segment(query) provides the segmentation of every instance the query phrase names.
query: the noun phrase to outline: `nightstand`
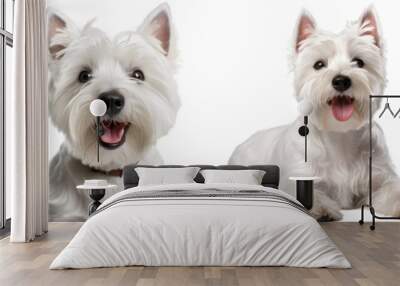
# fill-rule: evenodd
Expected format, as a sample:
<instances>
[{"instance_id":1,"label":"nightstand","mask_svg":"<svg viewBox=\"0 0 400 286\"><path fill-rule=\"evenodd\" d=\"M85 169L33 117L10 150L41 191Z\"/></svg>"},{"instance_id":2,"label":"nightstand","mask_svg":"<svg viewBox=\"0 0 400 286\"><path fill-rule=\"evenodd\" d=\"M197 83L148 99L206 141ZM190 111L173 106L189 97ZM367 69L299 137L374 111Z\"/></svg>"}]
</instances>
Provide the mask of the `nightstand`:
<instances>
[{"instance_id":1,"label":"nightstand","mask_svg":"<svg viewBox=\"0 0 400 286\"><path fill-rule=\"evenodd\" d=\"M93 201L89 206L88 208L89 216L97 210L97 209L101 204L100 200L105 196L106 189L110 189L115 188L118 186L116 185L108 184L107 181L103 180L85 180L84 184L82 185L77 186L77 189L90 191L89 192L89 196Z\"/></svg>"},{"instance_id":2,"label":"nightstand","mask_svg":"<svg viewBox=\"0 0 400 286\"><path fill-rule=\"evenodd\" d=\"M296 181L296 197L299 202L302 203L305 208L309 210L312 209L313 203L313 182L320 179L320 177L312 176L300 176L298 177L289 177L290 180Z\"/></svg>"}]
</instances>

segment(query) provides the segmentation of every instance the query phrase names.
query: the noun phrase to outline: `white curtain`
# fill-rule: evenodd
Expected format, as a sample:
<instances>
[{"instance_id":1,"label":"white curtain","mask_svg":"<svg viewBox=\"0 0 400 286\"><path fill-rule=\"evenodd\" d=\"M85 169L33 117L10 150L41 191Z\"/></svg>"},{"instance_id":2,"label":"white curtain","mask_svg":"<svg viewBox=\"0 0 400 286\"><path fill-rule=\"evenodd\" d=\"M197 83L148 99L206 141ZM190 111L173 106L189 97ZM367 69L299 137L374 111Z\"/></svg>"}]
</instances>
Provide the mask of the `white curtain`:
<instances>
[{"instance_id":1,"label":"white curtain","mask_svg":"<svg viewBox=\"0 0 400 286\"><path fill-rule=\"evenodd\" d=\"M11 189L11 233L10 242L28 242L48 231L48 141L47 128L48 120L47 97L47 31L46 0L19 0L15 2L14 47L13 91L10 97L6 99L6 120L7 124L6 137L6 187Z\"/></svg>"}]
</instances>

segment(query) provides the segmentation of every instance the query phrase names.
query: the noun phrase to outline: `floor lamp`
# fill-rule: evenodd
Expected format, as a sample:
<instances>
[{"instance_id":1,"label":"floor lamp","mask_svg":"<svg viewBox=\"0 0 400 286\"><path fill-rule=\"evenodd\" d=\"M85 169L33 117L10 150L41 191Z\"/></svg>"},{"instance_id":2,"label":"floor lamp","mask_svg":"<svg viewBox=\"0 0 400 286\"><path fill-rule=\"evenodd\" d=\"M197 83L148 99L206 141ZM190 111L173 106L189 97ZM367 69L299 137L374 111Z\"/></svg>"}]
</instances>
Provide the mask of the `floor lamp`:
<instances>
[{"instance_id":1,"label":"floor lamp","mask_svg":"<svg viewBox=\"0 0 400 286\"><path fill-rule=\"evenodd\" d=\"M104 116L107 110L107 106L105 102L104 101L99 99L96 99L92 101L90 105L90 111L92 115L96 117L96 122L97 150L97 160L99 163L99 149L100 131L100 117Z\"/></svg>"}]
</instances>

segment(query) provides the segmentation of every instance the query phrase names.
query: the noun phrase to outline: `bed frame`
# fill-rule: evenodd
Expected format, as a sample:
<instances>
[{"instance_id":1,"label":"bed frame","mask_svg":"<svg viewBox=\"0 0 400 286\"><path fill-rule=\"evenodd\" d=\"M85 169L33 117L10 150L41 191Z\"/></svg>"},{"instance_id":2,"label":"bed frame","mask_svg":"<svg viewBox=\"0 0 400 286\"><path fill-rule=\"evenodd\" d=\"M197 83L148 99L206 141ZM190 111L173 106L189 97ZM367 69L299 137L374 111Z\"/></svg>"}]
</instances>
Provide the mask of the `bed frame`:
<instances>
[{"instance_id":1,"label":"bed frame","mask_svg":"<svg viewBox=\"0 0 400 286\"><path fill-rule=\"evenodd\" d=\"M161 165L157 166L151 165L127 165L123 170L123 175L124 189L132 188L137 186L139 182L139 177L135 170L136 167L161 168L166 168L195 167L199 167L203 170L208 169L233 170L247 170L249 169L262 170L266 172L262 180L262 185L266 187L270 187L278 189L279 185L280 173L279 167L275 165L252 165L248 166L236 165L221 165L217 166L211 165L190 165L186 166L182 165ZM204 183L204 178L199 172L194 180L198 183Z\"/></svg>"}]
</instances>

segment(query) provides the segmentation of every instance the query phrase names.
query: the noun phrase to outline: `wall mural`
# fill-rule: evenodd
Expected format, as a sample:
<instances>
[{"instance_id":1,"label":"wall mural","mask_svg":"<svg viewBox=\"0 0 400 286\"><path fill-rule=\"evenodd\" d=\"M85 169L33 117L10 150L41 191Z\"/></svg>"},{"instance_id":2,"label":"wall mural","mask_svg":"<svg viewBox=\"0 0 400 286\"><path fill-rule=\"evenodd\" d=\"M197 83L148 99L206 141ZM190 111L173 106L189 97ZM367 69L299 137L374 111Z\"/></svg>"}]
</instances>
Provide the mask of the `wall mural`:
<instances>
[{"instance_id":1,"label":"wall mural","mask_svg":"<svg viewBox=\"0 0 400 286\"><path fill-rule=\"evenodd\" d=\"M52 220L84 220L88 217L89 192L75 189L87 179L104 179L118 187L106 191L106 198L123 188L121 173L124 166L137 163L160 164L226 163L246 165L253 164L278 164L281 169L281 188L294 196L294 185L288 177L307 174L322 177L315 185L313 215L320 220L339 220L342 216L340 209L357 208L366 202L368 191L368 110L369 94L384 94L387 83L386 60L382 30L376 10L360 2L352 9L358 11L359 18L351 22L339 33L320 28L310 12L300 10L302 3L296 3L289 12L299 19L276 27L260 25L265 16L259 8L266 6L262 1L240 5L234 4L226 11L227 1L196 3L191 7L182 2L160 3L156 1L141 5L136 0L129 4L137 25L123 25L132 18L110 15L123 24L112 26L113 21L105 18L91 19L72 5L80 5L76 0L67 5L55 0L49 14L49 107L53 129L51 133L50 196L50 216ZM375 121L373 125L375 151L373 189L377 211L389 215L400 216L400 183L389 151L392 141L385 142L383 131ZM309 162L304 163L304 140L297 132L303 122L303 116L296 111L297 103L309 103ZM98 98L108 107L98 122L90 111L90 104ZM287 49L290 53L291 79L285 64ZM374 114L380 107L380 98L373 102ZM114 32L120 26L126 27Z\"/></svg>"}]
</instances>

